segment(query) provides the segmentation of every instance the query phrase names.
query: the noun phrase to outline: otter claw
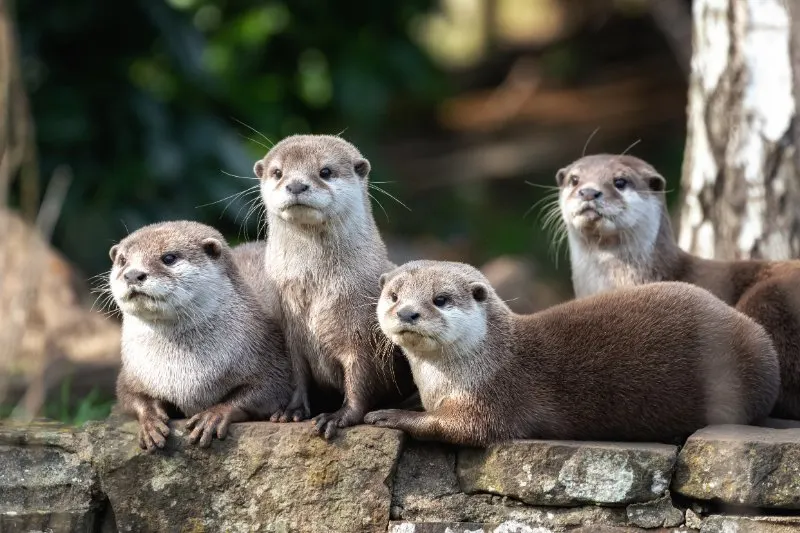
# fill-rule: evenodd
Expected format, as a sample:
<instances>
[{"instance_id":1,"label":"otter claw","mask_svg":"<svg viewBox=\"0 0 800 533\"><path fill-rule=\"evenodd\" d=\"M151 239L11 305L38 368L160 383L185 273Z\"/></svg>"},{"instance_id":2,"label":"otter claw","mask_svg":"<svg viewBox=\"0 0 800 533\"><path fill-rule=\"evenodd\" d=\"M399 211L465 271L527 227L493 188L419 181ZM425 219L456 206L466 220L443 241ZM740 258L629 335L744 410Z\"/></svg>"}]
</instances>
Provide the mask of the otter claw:
<instances>
[{"instance_id":1,"label":"otter claw","mask_svg":"<svg viewBox=\"0 0 800 533\"><path fill-rule=\"evenodd\" d=\"M212 408L195 415L188 420L186 424L186 430L193 430L187 439L190 444L197 445L202 448L206 448L210 446L215 434L219 440L225 440L231 421L231 412L227 409L216 409Z\"/></svg>"},{"instance_id":2,"label":"otter claw","mask_svg":"<svg viewBox=\"0 0 800 533\"><path fill-rule=\"evenodd\" d=\"M158 415L153 415L143 419L140 423L138 438L140 448L150 453L156 450L164 448L166 442L166 438L171 431L165 421Z\"/></svg>"}]
</instances>

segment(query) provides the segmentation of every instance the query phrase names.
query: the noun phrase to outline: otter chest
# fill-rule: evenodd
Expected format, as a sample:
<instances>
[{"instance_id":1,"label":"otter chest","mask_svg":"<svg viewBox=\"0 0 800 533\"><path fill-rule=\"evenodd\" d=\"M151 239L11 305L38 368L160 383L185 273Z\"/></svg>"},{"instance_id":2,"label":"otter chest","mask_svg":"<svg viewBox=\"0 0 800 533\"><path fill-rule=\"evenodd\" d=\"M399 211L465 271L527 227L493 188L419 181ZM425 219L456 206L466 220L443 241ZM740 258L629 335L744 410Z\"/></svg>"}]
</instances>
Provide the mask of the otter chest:
<instances>
[{"instance_id":1,"label":"otter chest","mask_svg":"<svg viewBox=\"0 0 800 533\"><path fill-rule=\"evenodd\" d=\"M229 363L226 351L217 346L204 345L202 352L186 349L179 346L167 346L158 342L150 342L140 339L124 339L123 344L123 363L125 371L137 379L153 397L166 401L174 405L189 417L218 403L229 391L224 379L230 374Z\"/></svg>"},{"instance_id":2,"label":"otter chest","mask_svg":"<svg viewBox=\"0 0 800 533\"><path fill-rule=\"evenodd\" d=\"M573 248L571 255L573 285L576 297L584 297L613 290L622 287L642 284L648 281L647 277L648 268L644 265L633 264L621 260L613 253L605 251L588 252L582 249L578 250Z\"/></svg>"},{"instance_id":3,"label":"otter chest","mask_svg":"<svg viewBox=\"0 0 800 533\"><path fill-rule=\"evenodd\" d=\"M460 383L453 379L453 373L430 361L410 356L409 361L412 370L414 382L417 386L424 409L430 411L437 409L446 398L454 399L462 395L464 391Z\"/></svg>"}]
</instances>

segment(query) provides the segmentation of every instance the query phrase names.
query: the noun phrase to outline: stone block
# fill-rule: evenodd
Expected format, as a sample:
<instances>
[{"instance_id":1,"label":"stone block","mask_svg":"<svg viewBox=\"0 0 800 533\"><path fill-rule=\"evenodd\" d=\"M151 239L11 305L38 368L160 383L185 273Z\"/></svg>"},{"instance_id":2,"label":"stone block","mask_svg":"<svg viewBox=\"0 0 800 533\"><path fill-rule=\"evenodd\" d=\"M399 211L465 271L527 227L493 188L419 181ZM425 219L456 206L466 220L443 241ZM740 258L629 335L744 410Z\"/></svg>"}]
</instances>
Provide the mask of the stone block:
<instances>
[{"instance_id":1,"label":"stone block","mask_svg":"<svg viewBox=\"0 0 800 533\"><path fill-rule=\"evenodd\" d=\"M519 440L494 445L486 449L465 449L460 452L457 471L461 488L468 493L482 492L512 497L531 505L575 506L587 503L606 505L620 505L645 502L662 497L669 486L677 453L677 447L663 444Z\"/></svg>"},{"instance_id":2,"label":"stone block","mask_svg":"<svg viewBox=\"0 0 800 533\"><path fill-rule=\"evenodd\" d=\"M795 533L800 531L800 517L795 516L791 517L771 516L763 517L749 517L714 515L703 520L699 533Z\"/></svg>"},{"instance_id":3,"label":"stone block","mask_svg":"<svg viewBox=\"0 0 800 533\"><path fill-rule=\"evenodd\" d=\"M98 494L98 484L96 474L89 460L79 455L78 451L89 446L80 434L61 424L40 421L30 424L22 424L5 421L0 424L0 531L46 531L53 532L94 531L98 521L102 498Z\"/></svg>"},{"instance_id":4,"label":"stone block","mask_svg":"<svg viewBox=\"0 0 800 533\"><path fill-rule=\"evenodd\" d=\"M753 507L788 509L800 509L800 429L777 429L731 425L709 426L698 431L689 438L679 455L677 468L673 483L673 491L688 497L703 500L714 500L729 504Z\"/></svg>"},{"instance_id":5,"label":"stone block","mask_svg":"<svg viewBox=\"0 0 800 533\"><path fill-rule=\"evenodd\" d=\"M173 424L174 431L164 449L150 455L140 451L136 443L136 423L130 423L115 427L97 426L94 430L102 487L110 502L120 531L174 531L178 523L183 530L209 531L330 532L383 531L388 525L392 479L404 437L399 431L363 426L343 430L337 438L329 442L313 434L310 423L275 424L259 422L232 425L230 437L223 441L214 441L210 449L202 449L186 444L182 423Z\"/></svg>"},{"instance_id":6,"label":"stone block","mask_svg":"<svg viewBox=\"0 0 800 533\"><path fill-rule=\"evenodd\" d=\"M512 522L551 528L560 531L585 525L621 526L627 524L626 509L594 506L576 507L533 507L510 498L488 494L477 494L469 495L462 492L456 473L457 448L441 445L411 441L407 445L399 462L395 479L392 502L392 519L417 523L462 523L497 524Z\"/></svg>"}]
</instances>

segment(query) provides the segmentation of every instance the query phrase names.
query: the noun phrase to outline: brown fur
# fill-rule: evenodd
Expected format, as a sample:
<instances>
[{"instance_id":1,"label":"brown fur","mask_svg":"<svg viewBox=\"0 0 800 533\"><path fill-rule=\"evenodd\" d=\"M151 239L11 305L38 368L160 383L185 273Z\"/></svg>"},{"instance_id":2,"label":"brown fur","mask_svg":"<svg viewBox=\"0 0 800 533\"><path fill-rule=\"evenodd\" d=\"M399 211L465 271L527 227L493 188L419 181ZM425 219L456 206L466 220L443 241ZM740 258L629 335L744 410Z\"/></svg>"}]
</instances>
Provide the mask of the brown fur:
<instances>
[{"instance_id":1,"label":"brown fur","mask_svg":"<svg viewBox=\"0 0 800 533\"><path fill-rule=\"evenodd\" d=\"M607 235L600 235L592 231L574 232L574 236L589 253L607 255L614 258L608 261L611 288L658 281L683 281L702 287L759 322L771 335L779 356L781 371L781 393L771 416L800 420L800 261L770 261L748 260L729 261L709 260L691 255L678 248L662 193L665 180L651 165L633 156L601 155L583 157L558 172L557 180L563 191L573 177L580 183L568 194L575 194L580 187L589 185L601 190L606 204L625 204L612 182L615 177L625 177L640 195L654 199L658 206L659 227L652 250L643 261L634 252L643 248L636 236L642 225Z\"/></svg>"},{"instance_id":2,"label":"brown fur","mask_svg":"<svg viewBox=\"0 0 800 533\"><path fill-rule=\"evenodd\" d=\"M369 163L352 144L338 137L319 135L291 136L276 144L263 159L256 163L254 171L259 178L268 216L266 270L279 289L284 328L296 382L292 403L278 421L299 420L310 416L309 393L321 390L335 390L344 395L343 406L334 413L319 414L315 419L316 430L328 439L340 428L360 423L369 409L383 402L397 401L414 391L407 365L399 351L382 336L375 317L375 303L379 294L378 277L392 268L372 214L368 192ZM282 202L291 196L288 187L300 185L309 188L296 197L304 205L315 204L315 208L303 208L298 216L296 205ZM330 177L321 178L321 169L330 169Z\"/></svg>"},{"instance_id":3,"label":"brown fur","mask_svg":"<svg viewBox=\"0 0 800 533\"><path fill-rule=\"evenodd\" d=\"M674 442L706 425L716 423L746 423L768 415L777 395L779 379L776 355L769 338L762 327L702 289L683 283L658 283L624 289L566 303L532 315L513 314L478 271L464 264L415 260L386 275L379 309L385 313L380 322L386 331L392 315L409 308L421 314L416 327L434 337L452 331L455 322L447 323L446 306L438 309L430 300L437 295L448 294L450 303L472 316L484 316L488 333L470 349L463 341L467 333L424 356L428 369L436 367L447 378L436 387L430 371L418 375L414 352L404 343L427 412L422 413L394 410L375 411L364 419L368 423L401 429L417 438L480 446L507 439L524 438ZM476 321L464 332L476 329Z\"/></svg>"},{"instance_id":4,"label":"brown fur","mask_svg":"<svg viewBox=\"0 0 800 533\"><path fill-rule=\"evenodd\" d=\"M187 304L175 317L163 317L156 313L144 319L123 313L123 362L117 385L118 399L123 410L136 416L140 422L140 446L149 450L163 446L168 432L168 410L192 417L186 426L193 431L188 440L208 447L214 434L223 439L230 423L252 419L263 419L284 408L290 399L290 368L279 323L271 319L258 302L252 290L260 282L241 275L236 263L243 258L242 251L231 251L221 234L211 227L192 222L178 221L146 226L133 233L111 248L110 255L114 264L110 281L119 283L130 268L141 270L161 284L170 284L166 299L176 306L178 294L213 294L222 287L224 278L230 281L232 289L230 300L221 302L221 310L211 312L200 303ZM205 279L184 282L185 273L178 262L169 267L161 259L168 253L178 255L178 260L194 266L205 275ZM168 384L163 386L163 379L185 380L195 388L182 389L173 399L162 396L159 387L176 388ZM130 365L142 357L155 358L152 370L132 371ZM160 376L171 369L184 375L168 377ZM138 256L142 258L141 264L130 263ZM135 326L141 322L149 325L143 328Z\"/></svg>"}]
</instances>

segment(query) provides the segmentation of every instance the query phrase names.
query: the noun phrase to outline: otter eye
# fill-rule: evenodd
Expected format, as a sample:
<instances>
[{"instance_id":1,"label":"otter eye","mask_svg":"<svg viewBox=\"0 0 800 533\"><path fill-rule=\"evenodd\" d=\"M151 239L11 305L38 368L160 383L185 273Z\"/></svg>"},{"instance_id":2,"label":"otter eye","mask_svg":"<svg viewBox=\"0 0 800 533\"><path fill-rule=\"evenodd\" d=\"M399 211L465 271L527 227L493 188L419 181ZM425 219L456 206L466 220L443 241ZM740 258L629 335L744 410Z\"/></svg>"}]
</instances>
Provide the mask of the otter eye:
<instances>
[{"instance_id":1,"label":"otter eye","mask_svg":"<svg viewBox=\"0 0 800 533\"><path fill-rule=\"evenodd\" d=\"M574 175L569 178L569 182L572 187L577 186L579 182L579 180L578 176Z\"/></svg>"},{"instance_id":2,"label":"otter eye","mask_svg":"<svg viewBox=\"0 0 800 533\"><path fill-rule=\"evenodd\" d=\"M628 181L626 179L622 178L615 178L613 182L615 188L619 190L623 189L628 185Z\"/></svg>"},{"instance_id":3,"label":"otter eye","mask_svg":"<svg viewBox=\"0 0 800 533\"><path fill-rule=\"evenodd\" d=\"M123 266L126 264L126 260L124 256L120 255L118 258L118 262L119 266Z\"/></svg>"},{"instance_id":4,"label":"otter eye","mask_svg":"<svg viewBox=\"0 0 800 533\"><path fill-rule=\"evenodd\" d=\"M320 170L319 175L322 179L328 179L330 178L332 173L330 169L331 168L325 167Z\"/></svg>"},{"instance_id":5,"label":"otter eye","mask_svg":"<svg viewBox=\"0 0 800 533\"><path fill-rule=\"evenodd\" d=\"M161 257L161 261L166 265L170 265L174 264L177 260L177 256L175 254L168 253L166 254L165 254Z\"/></svg>"},{"instance_id":6,"label":"otter eye","mask_svg":"<svg viewBox=\"0 0 800 533\"><path fill-rule=\"evenodd\" d=\"M439 307L443 307L445 305L449 302L449 298L447 296L443 295L438 295L433 298L433 302L435 306Z\"/></svg>"},{"instance_id":7,"label":"otter eye","mask_svg":"<svg viewBox=\"0 0 800 533\"><path fill-rule=\"evenodd\" d=\"M276 169L273 171L273 175L275 179L280 179L282 176L282 172L280 169Z\"/></svg>"},{"instance_id":8,"label":"otter eye","mask_svg":"<svg viewBox=\"0 0 800 533\"><path fill-rule=\"evenodd\" d=\"M398 301L398 297L397 293L393 292L391 293L390 294L390 298L392 302L396 302Z\"/></svg>"}]
</instances>

